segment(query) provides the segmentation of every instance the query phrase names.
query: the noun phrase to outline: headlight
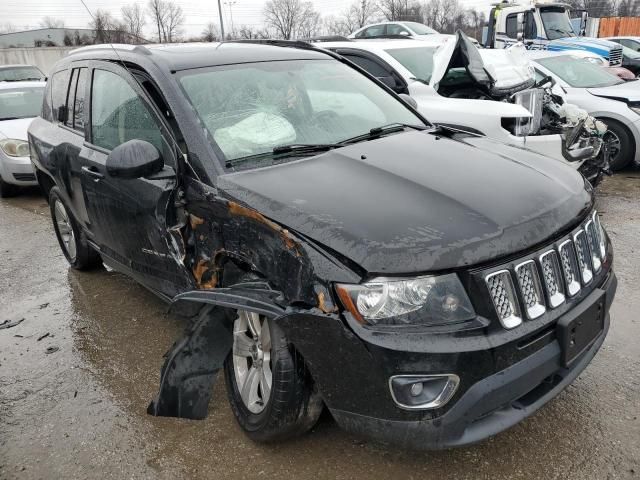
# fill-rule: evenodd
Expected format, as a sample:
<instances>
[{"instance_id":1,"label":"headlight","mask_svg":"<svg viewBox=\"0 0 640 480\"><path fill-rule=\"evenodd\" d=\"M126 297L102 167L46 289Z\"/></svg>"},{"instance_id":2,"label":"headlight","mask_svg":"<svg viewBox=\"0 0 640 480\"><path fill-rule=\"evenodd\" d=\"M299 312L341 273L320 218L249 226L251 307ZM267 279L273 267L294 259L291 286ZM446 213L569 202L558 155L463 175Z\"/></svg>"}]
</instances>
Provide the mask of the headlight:
<instances>
[{"instance_id":1,"label":"headlight","mask_svg":"<svg viewBox=\"0 0 640 480\"><path fill-rule=\"evenodd\" d=\"M374 325L438 325L461 322L475 318L475 313L468 297L456 274L423 277L399 280L376 280L360 285L338 284L336 290L343 305L359 322Z\"/></svg>"},{"instance_id":2,"label":"headlight","mask_svg":"<svg viewBox=\"0 0 640 480\"><path fill-rule=\"evenodd\" d=\"M16 157L29 156L29 143L21 140L11 139L0 140L0 147L8 156Z\"/></svg>"},{"instance_id":3,"label":"headlight","mask_svg":"<svg viewBox=\"0 0 640 480\"><path fill-rule=\"evenodd\" d=\"M631 110L638 115L640 115L640 103L631 103L628 105Z\"/></svg>"}]
</instances>

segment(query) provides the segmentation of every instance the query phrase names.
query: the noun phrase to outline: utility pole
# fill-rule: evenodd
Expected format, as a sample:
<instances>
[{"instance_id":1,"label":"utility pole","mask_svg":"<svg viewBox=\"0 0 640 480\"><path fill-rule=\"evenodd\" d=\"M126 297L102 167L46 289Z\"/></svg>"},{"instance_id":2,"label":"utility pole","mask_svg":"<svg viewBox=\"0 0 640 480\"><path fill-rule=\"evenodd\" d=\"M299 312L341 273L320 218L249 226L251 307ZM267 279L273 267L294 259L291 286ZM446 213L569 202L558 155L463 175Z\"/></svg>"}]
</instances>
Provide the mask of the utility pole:
<instances>
[{"instance_id":1,"label":"utility pole","mask_svg":"<svg viewBox=\"0 0 640 480\"><path fill-rule=\"evenodd\" d=\"M231 33L232 37L235 35L235 31L233 19L233 15L232 8L237 2L237 0L230 0L225 2L229 7L230 12L231 24Z\"/></svg>"},{"instance_id":2,"label":"utility pole","mask_svg":"<svg viewBox=\"0 0 640 480\"><path fill-rule=\"evenodd\" d=\"M221 0L218 0L218 6L220 23L221 37L222 41L224 41L225 40L224 25L222 13Z\"/></svg>"}]
</instances>

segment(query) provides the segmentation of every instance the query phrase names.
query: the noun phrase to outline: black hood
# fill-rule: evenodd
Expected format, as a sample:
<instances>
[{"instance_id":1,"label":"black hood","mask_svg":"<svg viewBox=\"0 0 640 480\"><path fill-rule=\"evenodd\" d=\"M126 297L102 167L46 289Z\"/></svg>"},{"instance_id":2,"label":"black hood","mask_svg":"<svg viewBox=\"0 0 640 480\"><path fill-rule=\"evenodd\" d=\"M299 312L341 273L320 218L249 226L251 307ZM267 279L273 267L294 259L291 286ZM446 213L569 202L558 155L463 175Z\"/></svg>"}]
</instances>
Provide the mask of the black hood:
<instances>
[{"instance_id":1,"label":"black hood","mask_svg":"<svg viewBox=\"0 0 640 480\"><path fill-rule=\"evenodd\" d=\"M409 132L357 144L314 157L268 168L225 175L219 178L219 188L235 199L248 205L293 231L297 231L358 263L369 273L399 274L436 271L476 264L521 251L549 239L581 218L592 205L592 197L580 175L559 161L478 137L466 137L456 140L424 132Z\"/></svg>"}]
</instances>

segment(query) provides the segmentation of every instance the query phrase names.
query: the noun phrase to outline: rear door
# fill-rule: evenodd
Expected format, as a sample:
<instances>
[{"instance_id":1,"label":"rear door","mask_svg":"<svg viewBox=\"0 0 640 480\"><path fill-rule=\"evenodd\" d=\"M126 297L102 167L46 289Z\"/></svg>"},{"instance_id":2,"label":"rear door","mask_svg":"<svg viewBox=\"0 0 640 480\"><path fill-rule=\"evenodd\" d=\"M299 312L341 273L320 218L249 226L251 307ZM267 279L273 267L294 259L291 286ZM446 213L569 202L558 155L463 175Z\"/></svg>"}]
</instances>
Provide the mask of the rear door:
<instances>
[{"instance_id":1,"label":"rear door","mask_svg":"<svg viewBox=\"0 0 640 480\"><path fill-rule=\"evenodd\" d=\"M176 173L177 151L158 110L140 85L128 71L117 65L104 62L93 62L89 73L88 138L83 150L82 185L90 223L92 241L98 245L103 255L126 269L142 283L169 296L175 294L176 285L183 285L185 276L180 263L169 246L172 241L168 230L173 221L174 206L173 196L177 183ZM165 162L164 171L151 177L135 179L120 179L109 176L106 171L107 156L115 147L132 139L145 140L157 147Z\"/></svg>"}]
</instances>

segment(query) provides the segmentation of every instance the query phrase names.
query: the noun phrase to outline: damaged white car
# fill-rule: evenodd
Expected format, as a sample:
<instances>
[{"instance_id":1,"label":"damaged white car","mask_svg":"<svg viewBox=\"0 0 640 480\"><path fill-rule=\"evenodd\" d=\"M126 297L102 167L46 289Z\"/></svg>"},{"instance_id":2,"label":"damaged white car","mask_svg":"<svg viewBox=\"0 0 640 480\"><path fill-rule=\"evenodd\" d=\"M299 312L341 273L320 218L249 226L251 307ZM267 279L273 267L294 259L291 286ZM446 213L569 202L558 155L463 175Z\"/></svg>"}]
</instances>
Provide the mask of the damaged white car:
<instances>
[{"instance_id":1,"label":"damaged white car","mask_svg":"<svg viewBox=\"0 0 640 480\"><path fill-rule=\"evenodd\" d=\"M582 173L594 185L598 185L603 173L609 172L607 148L602 148L606 125L589 116L586 111L565 102L561 96L552 93L553 80L549 78L537 82L534 69L521 45L499 50L480 50L460 31L456 36L447 41L381 40L365 40L330 42L319 42L319 46L333 51L347 58L400 94L409 95L420 112L433 122L441 126L462 129L484 135L507 144L530 149L567 163Z\"/></svg>"}]
</instances>

